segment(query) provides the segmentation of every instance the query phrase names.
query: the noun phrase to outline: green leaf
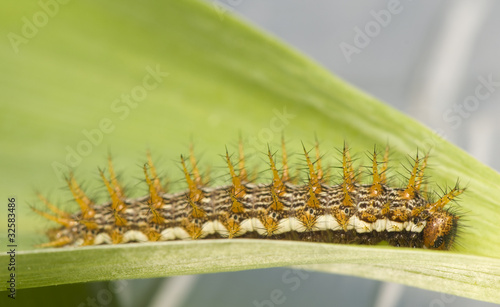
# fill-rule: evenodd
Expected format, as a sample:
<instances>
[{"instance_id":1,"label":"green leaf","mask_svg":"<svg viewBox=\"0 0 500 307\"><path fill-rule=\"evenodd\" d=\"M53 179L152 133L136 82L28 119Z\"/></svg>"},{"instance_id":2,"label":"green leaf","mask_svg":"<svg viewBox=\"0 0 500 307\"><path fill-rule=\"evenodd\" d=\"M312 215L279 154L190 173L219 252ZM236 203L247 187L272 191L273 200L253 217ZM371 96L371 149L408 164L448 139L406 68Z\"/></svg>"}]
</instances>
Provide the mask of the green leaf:
<instances>
[{"instance_id":1,"label":"green leaf","mask_svg":"<svg viewBox=\"0 0 500 307\"><path fill-rule=\"evenodd\" d=\"M500 175L441 138L426 127L345 83L289 47L245 24L216 4L193 1L170 1L70 2L59 6L44 25L40 19L29 37L23 32L42 9L34 2L22 1L8 4L0 13L0 23L3 37L0 52L2 58L0 104L2 131L0 159L4 197L17 197L17 255L18 289L80 282L204 273L290 265L306 265L310 268L400 283L491 302L500 302L500 207L496 199L500 192ZM337 167L338 150L346 139L360 158L375 145L391 144L394 161L402 161L418 149L432 149L430 174L432 186L451 186L459 179L468 191L458 200L463 222L457 249L449 253L378 246L374 247L275 241L230 240L144 244L39 250L32 246L45 240L42 234L53 225L32 213L27 204L39 206L33 186L66 210L76 210L61 175L73 169L91 197L99 201L105 200L102 185L98 183L97 167L106 168L106 155L111 152L131 196L145 194L147 189L139 183L146 149L150 148L174 190L183 189L178 163L180 154L188 152L188 146L192 141L203 166L211 166L215 185L228 177L221 157L226 145L234 152L239 132L246 141L251 164L258 165L268 143L277 147L283 132L291 152L301 153L300 141L311 148L316 135L321 142L326 161ZM0 278L7 280L8 270L1 269ZM7 263L9 256L2 252L0 262ZM16 45L15 34L27 41ZM7 244L2 235L1 247L4 252ZM7 231L2 221L2 233Z\"/></svg>"}]
</instances>

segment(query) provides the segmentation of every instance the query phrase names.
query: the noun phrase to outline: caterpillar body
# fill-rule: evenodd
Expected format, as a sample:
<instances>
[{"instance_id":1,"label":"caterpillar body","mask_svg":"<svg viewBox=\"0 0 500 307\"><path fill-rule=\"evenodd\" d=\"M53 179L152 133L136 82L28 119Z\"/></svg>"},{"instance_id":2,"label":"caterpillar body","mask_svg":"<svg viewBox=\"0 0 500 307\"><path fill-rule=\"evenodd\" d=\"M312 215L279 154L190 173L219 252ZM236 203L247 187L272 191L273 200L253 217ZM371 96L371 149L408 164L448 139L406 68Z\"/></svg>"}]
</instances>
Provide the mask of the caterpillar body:
<instances>
[{"instance_id":1,"label":"caterpillar body","mask_svg":"<svg viewBox=\"0 0 500 307\"><path fill-rule=\"evenodd\" d=\"M259 238L354 244L377 244L383 240L394 246L449 250L453 245L459 224L459 216L444 207L464 191L457 185L436 201L430 201L427 193L422 190L428 155L423 159L416 157L406 187L390 187L387 183L388 147L385 152L382 163L377 162L377 151L373 151L371 171L372 184L362 184L353 164L348 148L345 144L342 153L342 182L332 185L328 184L316 144L316 160L312 161L308 152L303 148L309 178L305 184L298 184L290 175L284 142L282 146L282 162L281 175L269 148L267 154L272 175L272 183L252 183L245 168L243 148L240 141L238 166L234 166L226 149L225 158L231 178L231 184L215 187L205 186L192 151L189 158L193 170L189 173L186 159L181 155L181 162L188 189L177 193L168 193L164 191L149 152L148 160L143 169L149 195L139 198L127 198L117 178L112 163L109 158L109 177L99 171L110 197L110 201L99 205L93 203L80 187L72 175L67 178L67 184L82 211L72 214L62 211L43 197L38 195L52 213L33 208L35 212L62 225L47 232L50 242L41 244L42 247L78 246L135 242L181 240L192 240L208 238Z\"/></svg>"}]
</instances>

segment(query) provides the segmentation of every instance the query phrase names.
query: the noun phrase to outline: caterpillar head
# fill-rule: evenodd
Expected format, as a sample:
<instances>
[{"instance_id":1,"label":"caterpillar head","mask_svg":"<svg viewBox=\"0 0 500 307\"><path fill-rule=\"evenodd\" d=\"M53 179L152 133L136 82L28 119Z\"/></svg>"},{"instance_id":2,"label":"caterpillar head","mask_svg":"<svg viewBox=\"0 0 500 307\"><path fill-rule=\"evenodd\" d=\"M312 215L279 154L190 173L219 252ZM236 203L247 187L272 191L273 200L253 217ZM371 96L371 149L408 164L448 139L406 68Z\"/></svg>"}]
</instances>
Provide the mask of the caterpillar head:
<instances>
[{"instance_id":1,"label":"caterpillar head","mask_svg":"<svg viewBox=\"0 0 500 307\"><path fill-rule=\"evenodd\" d=\"M459 217L449 212L445 211L438 211L433 214L427 222L426 226L423 230L424 244L424 248L430 249L441 250L449 250L453 243L455 239L457 231Z\"/></svg>"}]
</instances>

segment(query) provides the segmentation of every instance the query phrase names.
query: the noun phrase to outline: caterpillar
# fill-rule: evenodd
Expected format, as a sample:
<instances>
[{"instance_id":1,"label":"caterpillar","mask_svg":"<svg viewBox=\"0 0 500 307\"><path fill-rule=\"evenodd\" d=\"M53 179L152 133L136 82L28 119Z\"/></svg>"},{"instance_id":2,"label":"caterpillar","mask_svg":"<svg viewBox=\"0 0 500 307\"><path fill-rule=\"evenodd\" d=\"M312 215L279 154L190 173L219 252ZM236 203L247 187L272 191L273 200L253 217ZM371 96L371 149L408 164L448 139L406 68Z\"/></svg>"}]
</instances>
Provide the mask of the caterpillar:
<instances>
[{"instance_id":1,"label":"caterpillar","mask_svg":"<svg viewBox=\"0 0 500 307\"><path fill-rule=\"evenodd\" d=\"M361 184L360 173L355 170L348 146L344 144L341 163L342 182L333 185L328 183L326 172L322 169L318 143L316 146L316 160L312 160L308 151L303 147L308 179L300 185L291 175L284 140L282 144L282 169L278 170L274 156L268 147L267 155L272 176L271 183L254 183L246 169L243 146L240 140L238 166L234 166L226 148L225 160L231 180L231 184L214 187L207 186L200 174L192 148L188 157L193 171L188 171L188 159L181 155L181 163L188 190L168 194L163 188L149 152L142 171L150 194L139 198L127 198L117 178L111 159L108 159L108 178L102 169L100 174L111 200L98 206L85 194L71 173L66 179L69 188L80 209L78 213L70 214L60 209L39 193L38 197L52 213L33 208L36 213L62 226L47 230L49 241L38 246L45 247L81 246L135 242L229 238L254 238L295 240L349 244L376 244L385 241L394 246L447 250L451 248L456 237L460 218L455 211L443 208L465 190L456 186L435 201L429 201L430 193L422 190L428 153L423 160L416 156L406 187L390 187L387 182L389 151L387 146L381 164L377 159L377 150L373 150L371 170L372 184Z\"/></svg>"}]
</instances>

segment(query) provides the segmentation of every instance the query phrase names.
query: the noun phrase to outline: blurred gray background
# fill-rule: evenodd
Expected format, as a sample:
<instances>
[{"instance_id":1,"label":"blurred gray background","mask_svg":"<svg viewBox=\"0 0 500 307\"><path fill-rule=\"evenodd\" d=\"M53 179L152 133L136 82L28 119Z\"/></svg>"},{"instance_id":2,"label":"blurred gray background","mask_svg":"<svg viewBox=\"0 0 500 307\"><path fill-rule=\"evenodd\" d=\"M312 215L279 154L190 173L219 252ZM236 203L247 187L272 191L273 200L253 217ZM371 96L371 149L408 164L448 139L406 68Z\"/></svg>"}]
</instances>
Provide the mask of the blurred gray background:
<instances>
[{"instance_id":1,"label":"blurred gray background","mask_svg":"<svg viewBox=\"0 0 500 307\"><path fill-rule=\"evenodd\" d=\"M277 37L313 59L336 75L374 96L422 122L487 165L500 171L500 145L497 141L500 135L500 125L497 120L500 113L500 37L498 33L500 26L500 2L492 0L416 1L407 0L395 1L321 1L279 0L272 1L224 0L206 0L226 14L236 14Z\"/></svg>"},{"instance_id":2,"label":"blurred gray background","mask_svg":"<svg viewBox=\"0 0 500 307\"><path fill-rule=\"evenodd\" d=\"M371 1L237 0L207 0L224 19L225 14L236 14L298 49L338 76L422 122L487 165L500 171L500 146L497 141L500 135L500 90L500 37L498 33L500 28L500 2L481 0L429 1ZM196 276L183 276L149 282L157 283L161 294L152 299L152 306L386 306L495 306L490 304L399 285L337 275L308 272L297 288L283 282L282 278L288 269L274 269ZM282 291L272 302L273 290ZM439 285L434 286L439 292Z\"/></svg>"}]
</instances>

